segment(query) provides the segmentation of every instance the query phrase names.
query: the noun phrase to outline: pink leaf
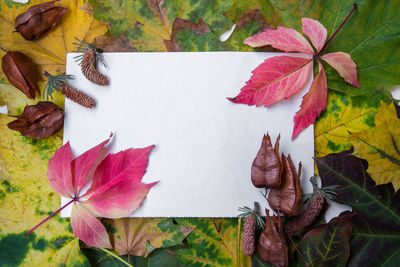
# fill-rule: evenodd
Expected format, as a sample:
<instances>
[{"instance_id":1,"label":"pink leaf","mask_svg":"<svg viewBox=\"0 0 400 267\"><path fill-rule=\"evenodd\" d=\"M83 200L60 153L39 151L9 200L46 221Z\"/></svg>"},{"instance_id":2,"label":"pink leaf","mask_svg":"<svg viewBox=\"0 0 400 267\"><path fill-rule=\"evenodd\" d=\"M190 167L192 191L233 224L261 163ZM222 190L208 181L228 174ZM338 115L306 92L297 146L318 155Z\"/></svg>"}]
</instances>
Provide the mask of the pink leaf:
<instances>
[{"instance_id":1,"label":"pink leaf","mask_svg":"<svg viewBox=\"0 0 400 267\"><path fill-rule=\"evenodd\" d=\"M309 43L300 33L293 29L278 26L277 30L266 30L266 31L247 38L245 39L244 43L253 47L259 47L263 46L270 45L275 48L287 52L298 52L310 54L314 54L314 50Z\"/></svg>"},{"instance_id":2,"label":"pink leaf","mask_svg":"<svg viewBox=\"0 0 400 267\"><path fill-rule=\"evenodd\" d=\"M49 162L49 166L47 174L49 183L56 192L65 197L73 198L73 185L71 167L71 161L72 155L70 145L68 141L66 144L61 147L58 151L56 151L53 157Z\"/></svg>"},{"instance_id":3,"label":"pink leaf","mask_svg":"<svg viewBox=\"0 0 400 267\"><path fill-rule=\"evenodd\" d=\"M72 161L72 169L74 174L74 178L73 182L75 193L79 193L82 188L89 182L90 178L89 172L95 164L95 162L98 157L101 150L108 142L112 136L110 134L110 138L104 141L98 145L92 148L79 156Z\"/></svg>"},{"instance_id":4,"label":"pink leaf","mask_svg":"<svg viewBox=\"0 0 400 267\"><path fill-rule=\"evenodd\" d=\"M311 124L314 123L315 119L319 116L326 106L327 90L327 80L326 75L321 63L318 61L319 68L319 72L312 83L311 87L308 93L304 97L300 109L296 114L294 118L294 127L292 135L292 140L294 140L300 132Z\"/></svg>"},{"instance_id":5,"label":"pink leaf","mask_svg":"<svg viewBox=\"0 0 400 267\"><path fill-rule=\"evenodd\" d=\"M277 102L291 96L297 92L302 88L309 78L310 73L312 69L312 59L308 59L284 56L278 56L276 57L268 58L254 70L252 71L253 75L242 89L238 96L228 99L235 103L239 103L251 105L264 105L268 107Z\"/></svg>"},{"instance_id":6,"label":"pink leaf","mask_svg":"<svg viewBox=\"0 0 400 267\"><path fill-rule=\"evenodd\" d=\"M326 29L319 21L307 18L302 18L302 29L303 31L311 41L314 46L317 50L318 54L324 46L326 39L327 35L327 31Z\"/></svg>"},{"instance_id":7,"label":"pink leaf","mask_svg":"<svg viewBox=\"0 0 400 267\"><path fill-rule=\"evenodd\" d=\"M360 87L358 83L356 65L349 54L342 52L337 52L333 53L324 54L321 58L324 60L339 73L339 75L345 79L345 81L349 83L358 88Z\"/></svg>"},{"instance_id":8,"label":"pink leaf","mask_svg":"<svg viewBox=\"0 0 400 267\"><path fill-rule=\"evenodd\" d=\"M89 199L85 203L93 213L100 217L115 218L127 217L135 211L146 197L151 187L158 183L145 184L123 175L119 175L119 179L115 179L112 181L119 181L116 183L108 183L109 188L103 192L101 191L93 193Z\"/></svg>"},{"instance_id":9,"label":"pink leaf","mask_svg":"<svg viewBox=\"0 0 400 267\"><path fill-rule=\"evenodd\" d=\"M99 165L94 173L92 185L86 194L90 196L94 192L101 192L105 190L103 187L108 188L107 183L111 182L114 179L118 178L121 173L130 179L140 182L142 178L145 173L148 162L148 158L149 154L155 145L144 148L132 149L128 149L115 154L111 154L106 157Z\"/></svg>"},{"instance_id":10,"label":"pink leaf","mask_svg":"<svg viewBox=\"0 0 400 267\"><path fill-rule=\"evenodd\" d=\"M86 208L79 204L75 203L72 208L71 219L71 225L75 235L87 245L92 247L103 248L107 248L112 249L107 232L105 228L98 219L95 218Z\"/></svg>"}]
</instances>

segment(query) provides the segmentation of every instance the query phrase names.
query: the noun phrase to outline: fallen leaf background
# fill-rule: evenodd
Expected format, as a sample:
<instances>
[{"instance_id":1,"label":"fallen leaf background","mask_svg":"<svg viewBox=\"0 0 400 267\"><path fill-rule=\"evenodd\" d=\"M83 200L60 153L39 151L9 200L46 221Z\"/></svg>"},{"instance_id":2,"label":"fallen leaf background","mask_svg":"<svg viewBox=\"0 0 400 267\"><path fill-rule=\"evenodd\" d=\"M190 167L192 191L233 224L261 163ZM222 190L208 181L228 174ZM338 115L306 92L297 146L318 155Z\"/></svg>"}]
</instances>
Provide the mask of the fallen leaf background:
<instances>
[{"instance_id":1,"label":"fallen leaf background","mask_svg":"<svg viewBox=\"0 0 400 267\"><path fill-rule=\"evenodd\" d=\"M57 3L68 7L68 11L63 18L61 24L39 41L29 42L13 31L14 18L30 6L46 1L32 0L25 5L6 0L0 2L0 45L6 49L21 51L31 57L41 70L45 69L55 75L64 73L66 52L74 50L72 43L74 37L90 42L96 38L98 46L110 51L261 51L242 44L245 38L269 28L275 28L279 25L296 29L301 33L301 17L309 17L320 21L328 30L328 37L334 32L356 2L358 7L355 13L327 48L326 52L343 51L349 53L357 65L360 89L349 86L333 69L324 64L328 80L328 94L327 109L315 123L315 153L318 157L349 149L354 141L354 136L370 129L378 140L382 129L376 127L375 115L381 112L381 100L389 104L389 90L400 83L400 48L397 44L400 39L400 17L398 13L400 2L396 1L351 0L329 1L215 0L211 1L149 0L132 1L122 0L104 1L65 0ZM95 264L99 266L124 266L121 262L103 251L85 247L74 237L68 219L56 217L38 229L27 239L22 237L33 221L41 221L60 206L60 199L49 186L46 175L49 160L62 143L62 132L45 140L34 141L8 129L6 125L13 119L0 115L0 259L7 253L7 261L0 264L18 266L50 264L68 266L87 266ZM255 256L249 258L240 253L241 229L237 219L215 219L194 218L190 219L166 219L173 229L187 227L194 230L181 242L180 237L170 244L171 235L161 235L157 242L166 243L159 248L153 242L146 249L154 249L146 258L132 255L129 260L137 266L184 266L191 263L201 266L272 266ZM34 100L30 100L8 82L0 72L0 103L6 103L10 115L20 114L26 104L34 104L41 100L39 96ZM355 227L353 221L353 233L357 238L352 244L361 244L363 240L383 247L390 238L378 238L381 233L375 233L368 239L362 239L367 232L366 224ZM220 34L230 29L235 22L237 26L229 39L222 43L218 38ZM385 183L397 177L392 175L386 180L380 180L373 172L373 159L367 171L379 183ZM64 96L56 93L53 102L63 108ZM385 122L392 123L399 119L394 115L384 115ZM361 157L365 157L363 150L356 147L355 153ZM43 76L38 85L42 91L46 80ZM120 228L108 227L109 233L120 232ZM390 259L395 260L400 256L398 252ZM381 257L388 256L383 249ZM360 258L355 255L354 264ZM138 255L146 254L142 249ZM0 56L6 54L0 50Z\"/></svg>"}]
</instances>

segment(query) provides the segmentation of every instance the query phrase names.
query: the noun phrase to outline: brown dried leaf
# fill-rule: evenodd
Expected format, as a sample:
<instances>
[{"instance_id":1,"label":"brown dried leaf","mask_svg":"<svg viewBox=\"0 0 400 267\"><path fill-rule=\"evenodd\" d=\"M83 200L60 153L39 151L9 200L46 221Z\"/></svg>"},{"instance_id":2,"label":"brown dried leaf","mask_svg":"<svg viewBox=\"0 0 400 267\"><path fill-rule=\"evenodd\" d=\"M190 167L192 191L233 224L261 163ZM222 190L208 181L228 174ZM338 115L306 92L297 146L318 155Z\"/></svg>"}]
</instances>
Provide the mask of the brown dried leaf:
<instances>
[{"instance_id":1,"label":"brown dried leaf","mask_svg":"<svg viewBox=\"0 0 400 267\"><path fill-rule=\"evenodd\" d=\"M281 182L281 176L282 170L281 161L279 155L279 145L280 135L276 140L274 148L272 148L271 138L268 133L267 135L264 135L260 149L256 157L253 162L251 170L251 178L253 185L259 188L266 187L276 188L280 186Z\"/></svg>"},{"instance_id":2,"label":"brown dried leaf","mask_svg":"<svg viewBox=\"0 0 400 267\"><path fill-rule=\"evenodd\" d=\"M261 259L265 261L270 262L276 266L287 266L288 262L288 248L284 232L283 224L280 216L269 216L269 210L266 209L266 223L265 230L262 232L257 245L257 252Z\"/></svg>"},{"instance_id":3,"label":"brown dried leaf","mask_svg":"<svg viewBox=\"0 0 400 267\"><path fill-rule=\"evenodd\" d=\"M36 40L40 39L43 35L50 31L55 27L67 10L68 9L64 7L54 6L56 1L52 1L30 7L27 11L23 13L16 17L15 22L15 27L18 32L27 40Z\"/></svg>"},{"instance_id":4,"label":"brown dried leaf","mask_svg":"<svg viewBox=\"0 0 400 267\"><path fill-rule=\"evenodd\" d=\"M300 180L301 172L301 161L299 164L299 168L297 172L290 155L287 157L282 154L281 159L283 167L282 178L282 182L279 188L271 190L268 196L268 202L271 208L276 212L281 212L285 214L288 218L297 214L301 206L302 191L301 186Z\"/></svg>"},{"instance_id":5,"label":"brown dried leaf","mask_svg":"<svg viewBox=\"0 0 400 267\"><path fill-rule=\"evenodd\" d=\"M2 57L2 68L3 72L6 76L9 82L25 94L28 98L33 99L35 98L35 92L41 93L37 84L39 79L39 75L37 71L36 67L31 59L23 53L14 51L9 51Z\"/></svg>"},{"instance_id":6,"label":"brown dried leaf","mask_svg":"<svg viewBox=\"0 0 400 267\"><path fill-rule=\"evenodd\" d=\"M47 138L57 132L61 129L63 125L64 115L63 110L53 103L46 101L40 101L36 105L26 106L22 114L14 117L18 119L9 123L8 126L10 129L19 131L23 135L30 138L35 139L43 139Z\"/></svg>"}]
</instances>

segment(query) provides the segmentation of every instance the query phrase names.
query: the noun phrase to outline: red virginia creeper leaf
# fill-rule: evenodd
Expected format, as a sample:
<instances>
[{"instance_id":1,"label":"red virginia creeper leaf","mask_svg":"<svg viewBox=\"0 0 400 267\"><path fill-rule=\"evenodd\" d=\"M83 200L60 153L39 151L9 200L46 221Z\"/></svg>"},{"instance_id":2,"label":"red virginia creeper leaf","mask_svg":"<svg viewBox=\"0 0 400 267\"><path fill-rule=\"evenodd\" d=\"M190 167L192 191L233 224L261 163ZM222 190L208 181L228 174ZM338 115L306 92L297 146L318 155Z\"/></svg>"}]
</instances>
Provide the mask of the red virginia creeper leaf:
<instances>
[{"instance_id":1,"label":"red virginia creeper leaf","mask_svg":"<svg viewBox=\"0 0 400 267\"><path fill-rule=\"evenodd\" d=\"M252 71L253 75L242 89L238 96L228 99L235 103L239 103L251 105L264 105L267 107L281 100L286 99L299 91L304 86L308 79L312 68L312 59L283 56L278 56L276 57L268 58L260 65Z\"/></svg>"},{"instance_id":2,"label":"red virginia creeper leaf","mask_svg":"<svg viewBox=\"0 0 400 267\"><path fill-rule=\"evenodd\" d=\"M141 180L146 171L149 154L154 146L136 149L130 149L103 157L102 149L110 139L108 139L73 160L69 143L67 143L58 150L50 161L49 165L48 176L50 184L60 195L71 198L72 200L31 230L28 234L68 205L73 203L71 222L74 234L89 246L111 248L107 232L102 224L94 216L114 218L127 217L138 208L147 195L152 186L158 183L143 184ZM82 191L83 187L91 182L90 187L84 195Z\"/></svg>"},{"instance_id":3,"label":"red virginia creeper leaf","mask_svg":"<svg viewBox=\"0 0 400 267\"><path fill-rule=\"evenodd\" d=\"M49 183L54 190L62 196L72 198L73 192L73 179L72 175L71 164L72 154L69 142L68 142L55 152L55 153L52 159L50 159L49 164L48 172L47 174Z\"/></svg>"},{"instance_id":4,"label":"red virginia creeper leaf","mask_svg":"<svg viewBox=\"0 0 400 267\"><path fill-rule=\"evenodd\" d=\"M259 47L263 46L270 45L275 48L287 52L299 52L309 54L314 54L314 50L308 42L300 33L293 29L280 26L275 30L268 30L247 38L245 39L244 44L254 47Z\"/></svg>"},{"instance_id":5,"label":"red virginia creeper leaf","mask_svg":"<svg viewBox=\"0 0 400 267\"><path fill-rule=\"evenodd\" d=\"M326 75L321 63L318 61L319 68L319 72L312 83L309 92L304 96L300 109L296 114L294 118L294 126L292 136L292 140L294 140L300 132L311 124L314 123L315 119L319 116L326 106L327 90L327 80Z\"/></svg>"},{"instance_id":6,"label":"red virginia creeper leaf","mask_svg":"<svg viewBox=\"0 0 400 267\"><path fill-rule=\"evenodd\" d=\"M84 207L74 202L72 209L71 218L71 225L73 230L76 237L83 241L89 246L112 249L107 231L101 222L97 219Z\"/></svg>"},{"instance_id":7,"label":"red virginia creeper leaf","mask_svg":"<svg viewBox=\"0 0 400 267\"><path fill-rule=\"evenodd\" d=\"M357 75L356 65L349 54L342 52L336 52L334 53L329 53L322 56L320 57L324 60L339 73L339 75L345 79L345 81L349 83L358 88L361 86L358 84Z\"/></svg>"},{"instance_id":8,"label":"red virginia creeper leaf","mask_svg":"<svg viewBox=\"0 0 400 267\"><path fill-rule=\"evenodd\" d=\"M95 162L98 157L101 150L109 141L113 134L111 134L109 139L106 140L82 154L78 157L74 159L71 163L74 175L74 192L80 192L83 187L88 184L90 178L89 172L92 168L94 166Z\"/></svg>"},{"instance_id":9,"label":"red virginia creeper leaf","mask_svg":"<svg viewBox=\"0 0 400 267\"><path fill-rule=\"evenodd\" d=\"M327 35L327 31L326 29L319 21L308 18L302 18L302 30L307 36L310 40L315 48L317 49L317 53L319 53L324 46L326 39Z\"/></svg>"}]
</instances>

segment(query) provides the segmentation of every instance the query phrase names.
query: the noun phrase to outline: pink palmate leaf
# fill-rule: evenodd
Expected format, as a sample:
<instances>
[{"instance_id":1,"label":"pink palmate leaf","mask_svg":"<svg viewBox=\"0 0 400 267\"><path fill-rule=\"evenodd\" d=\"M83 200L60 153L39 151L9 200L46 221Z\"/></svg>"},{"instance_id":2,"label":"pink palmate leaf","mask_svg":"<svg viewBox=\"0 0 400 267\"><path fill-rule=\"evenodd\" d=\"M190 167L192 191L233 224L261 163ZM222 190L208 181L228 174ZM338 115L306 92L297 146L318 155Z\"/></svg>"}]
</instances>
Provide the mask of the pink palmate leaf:
<instances>
[{"instance_id":1,"label":"pink palmate leaf","mask_svg":"<svg viewBox=\"0 0 400 267\"><path fill-rule=\"evenodd\" d=\"M326 106L327 90L327 80L326 75L321 63L318 61L319 68L319 72L313 81L311 87L309 91L303 98L300 109L296 114L294 118L294 127L292 135L292 140L294 140L300 132L311 124L314 123L315 119L319 116Z\"/></svg>"},{"instance_id":2,"label":"pink palmate leaf","mask_svg":"<svg viewBox=\"0 0 400 267\"><path fill-rule=\"evenodd\" d=\"M96 216L102 217L117 218L128 216L139 207L152 187L157 183L144 184L141 180L146 171L149 154L154 146L144 148L130 149L104 157L103 155L106 150L102 150L110 139L108 139L73 160L69 143L67 143L58 150L50 161L48 173L50 185L61 195L73 199L25 234L27 235L67 206L73 204L71 219L71 224L75 235L88 245L101 248L111 248L107 232ZM90 186L86 193L80 191L89 183Z\"/></svg>"},{"instance_id":3,"label":"pink palmate leaf","mask_svg":"<svg viewBox=\"0 0 400 267\"><path fill-rule=\"evenodd\" d=\"M94 216L84 207L74 202L72 209L71 216L71 225L75 235L77 237L83 241L89 246L103 248L112 248L107 231L100 221Z\"/></svg>"},{"instance_id":4,"label":"pink palmate leaf","mask_svg":"<svg viewBox=\"0 0 400 267\"><path fill-rule=\"evenodd\" d=\"M317 53L319 53L324 46L326 39L327 35L327 31L325 27L318 21L308 18L302 18L302 29L304 33L305 33L312 43L315 48L317 49Z\"/></svg>"},{"instance_id":5,"label":"pink palmate leaf","mask_svg":"<svg viewBox=\"0 0 400 267\"><path fill-rule=\"evenodd\" d=\"M357 74L356 65L349 54L342 52L337 52L333 53L329 53L322 56L320 57L324 60L339 73L339 75L345 79L345 81L349 83L358 88L360 87L360 86L357 79Z\"/></svg>"},{"instance_id":6,"label":"pink palmate leaf","mask_svg":"<svg viewBox=\"0 0 400 267\"><path fill-rule=\"evenodd\" d=\"M255 47L259 47L263 46L270 45L275 48L287 52L298 52L310 54L314 54L314 50L308 42L300 33L293 29L278 26L277 30L266 30L266 31L247 38L245 39L244 43L250 46Z\"/></svg>"},{"instance_id":7,"label":"pink palmate leaf","mask_svg":"<svg viewBox=\"0 0 400 267\"><path fill-rule=\"evenodd\" d=\"M253 74L250 79L242 89L238 96L228 99L235 103L239 103L251 105L262 105L269 106L281 100L288 98L299 91L305 84L309 78L310 73L312 69L312 59L284 56L278 56L276 57L268 58L252 72Z\"/></svg>"},{"instance_id":8,"label":"pink palmate leaf","mask_svg":"<svg viewBox=\"0 0 400 267\"><path fill-rule=\"evenodd\" d=\"M72 198L73 196L73 178L72 174L71 165L72 154L69 142L65 144L57 151L56 151L52 159L50 159L49 164L48 172L47 174L49 183L54 190L62 196Z\"/></svg>"},{"instance_id":9,"label":"pink palmate leaf","mask_svg":"<svg viewBox=\"0 0 400 267\"><path fill-rule=\"evenodd\" d=\"M91 178L89 174L90 170L92 170L102 148L108 143L110 139L107 139L98 145L92 148L73 160L71 164L73 172L73 183L75 192L80 192L83 187L88 184L88 183ZM110 138L113 136L111 134Z\"/></svg>"}]
</instances>

